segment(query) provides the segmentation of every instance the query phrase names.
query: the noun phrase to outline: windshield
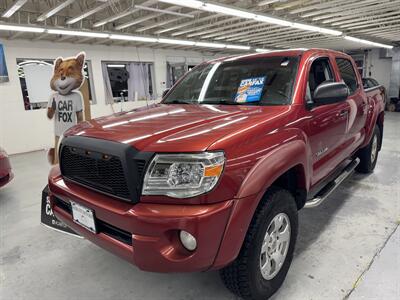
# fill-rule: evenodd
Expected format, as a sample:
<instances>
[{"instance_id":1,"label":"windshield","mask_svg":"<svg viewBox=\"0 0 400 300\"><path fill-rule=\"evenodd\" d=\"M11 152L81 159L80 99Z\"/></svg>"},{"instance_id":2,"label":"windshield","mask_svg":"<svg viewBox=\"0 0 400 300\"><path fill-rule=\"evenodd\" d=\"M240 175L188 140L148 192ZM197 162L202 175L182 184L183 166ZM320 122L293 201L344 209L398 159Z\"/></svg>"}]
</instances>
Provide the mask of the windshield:
<instances>
[{"instance_id":1,"label":"windshield","mask_svg":"<svg viewBox=\"0 0 400 300\"><path fill-rule=\"evenodd\" d=\"M173 89L168 96L164 99L163 103L205 104L230 104L261 105L287 105L291 103L292 91L294 86L299 57L268 57L268 58L240 61L231 61L219 62L201 65L188 73Z\"/></svg>"}]
</instances>

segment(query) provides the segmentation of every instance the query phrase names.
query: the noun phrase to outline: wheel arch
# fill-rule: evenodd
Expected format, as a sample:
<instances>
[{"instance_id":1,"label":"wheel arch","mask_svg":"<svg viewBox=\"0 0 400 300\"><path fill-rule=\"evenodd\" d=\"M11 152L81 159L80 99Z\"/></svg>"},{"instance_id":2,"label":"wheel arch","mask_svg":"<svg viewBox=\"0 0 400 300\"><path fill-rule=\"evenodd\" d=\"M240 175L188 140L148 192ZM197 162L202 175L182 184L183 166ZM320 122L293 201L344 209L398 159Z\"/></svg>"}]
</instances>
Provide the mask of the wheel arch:
<instances>
[{"instance_id":1,"label":"wheel arch","mask_svg":"<svg viewBox=\"0 0 400 300\"><path fill-rule=\"evenodd\" d=\"M288 190L293 194L298 209L302 208L306 200L307 190L309 179L307 165L307 154L305 142L301 140L296 140L282 146L263 159L258 162L249 173L244 180L235 200L218 253L213 265L212 269L218 269L228 264L234 260L239 253L250 224L261 201L271 186L277 186ZM261 170L265 170L262 174L258 174Z\"/></svg>"}]
</instances>

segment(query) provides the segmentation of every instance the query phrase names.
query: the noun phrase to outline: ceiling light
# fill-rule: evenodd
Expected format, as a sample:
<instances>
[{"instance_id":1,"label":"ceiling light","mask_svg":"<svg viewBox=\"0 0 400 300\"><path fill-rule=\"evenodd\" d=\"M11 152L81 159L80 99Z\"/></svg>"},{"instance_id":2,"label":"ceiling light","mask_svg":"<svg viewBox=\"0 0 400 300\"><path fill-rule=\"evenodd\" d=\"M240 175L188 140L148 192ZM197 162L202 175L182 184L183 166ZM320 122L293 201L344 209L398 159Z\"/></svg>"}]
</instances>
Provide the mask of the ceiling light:
<instances>
[{"instance_id":1,"label":"ceiling light","mask_svg":"<svg viewBox=\"0 0 400 300\"><path fill-rule=\"evenodd\" d=\"M2 17L7 18L9 18L18 10L28 1L26 0L18 0L7 10L3 13Z\"/></svg>"},{"instance_id":2,"label":"ceiling light","mask_svg":"<svg viewBox=\"0 0 400 300\"><path fill-rule=\"evenodd\" d=\"M124 17L134 13L138 11L138 9L132 9L132 8L127 11L125 11L119 14L112 16L101 21L97 22L92 26L95 27L99 27L104 25L110 22L112 22L116 20Z\"/></svg>"},{"instance_id":3,"label":"ceiling light","mask_svg":"<svg viewBox=\"0 0 400 300\"><path fill-rule=\"evenodd\" d=\"M249 46L235 45L226 45L226 48L229 49L247 50L248 50L252 47Z\"/></svg>"},{"instance_id":4,"label":"ceiling light","mask_svg":"<svg viewBox=\"0 0 400 300\"><path fill-rule=\"evenodd\" d=\"M261 53L269 52L272 51L268 49L256 48L255 51Z\"/></svg>"},{"instance_id":5,"label":"ceiling light","mask_svg":"<svg viewBox=\"0 0 400 300\"><path fill-rule=\"evenodd\" d=\"M272 17L262 14L258 14L248 11L226 6L208 3L200 1L186 0L158 0L158 1L181 6L194 8L211 12L216 13L239 17L249 19L253 19L256 21L279 25L284 26L288 26L299 29L318 32L325 34L333 35L337 36L342 34L342 31L333 30L305 24L297 23L281 19Z\"/></svg>"},{"instance_id":6,"label":"ceiling light","mask_svg":"<svg viewBox=\"0 0 400 300\"><path fill-rule=\"evenodd\" d=\"M373 46L385 48L390 49L394 48L392 47L394 46L390 45L379 43L374 42L362 39L359 39L354 37L348 36L344 36L345 39L348 40L355 42L361 43Z\"/></svg>"},{"instance_id":7,"label":"ceiling light","mask_svg":"<svg viewBox=\"0 0 400 300\"><path fill-rule=\"evenodd\" d=\"M226 7L224 6L207 3L205 3L203 7L200 9L205 10L211 12L224 14L238 17L242 18L251 19L255 18L256 14L248 12L233 8Z\"/></svg>"},{"instance_id":8,"label":"ceiling light","mask_svg":"<svg viewBox=\"0 0 400 300\"><path fill-rule=\"evenodd\" d=\"M151 7L148 7L140 5L135 5L134 7L138 9L150 11L164 13L162 14L167 14L179 16L183 17L194 18L195 16L191 14L179 13L180 12L169 11L164 9L160 9Z\"/></svg>"},{"instance_id":9,"label":"ceiling light","mask_svg":"<svg viewBox=\"0 0 400 300\"><path fill-rule=\"evenodd\" d=\"M204 2L195 0L159 0L159 2L169 3L170 4L182 6L198 9L204 5Z\"/></svg>"},{"instance_id":10,"label":"ceiling light","mask_svg":"<svg viewBox=\"0 0 400 300\"><path fill-rule=\"evenodd\" d=\"M16 31L25 32L43 33L45 30L44 28L34 27L20 26L12 25L0 24L0 30Z\"/></svg>"},{"instance_id":11,"label":"ceiling light","mask_svg":"<svg viewBox=\"0 0 400 300\"><path fill-rule=\"evenodd\" d=\"M216 48L224 48L227 46L224 44L215 43L203 42L197 42L196 41L195 46L205 47Z\"/></svg>"},{"instance_id":12,"label":"ceiling light","mask_svg":"<svg viewBox=\"0 0 400 300\"><path fill-rule=\"evenodd\" d=\"M173 44L180 45L184 45L191 46L195 45L195 42L192 41L182 40L169 39L159 38L158 41L160 43Z\"/></svg>"},{"instance_id":13,"label":"ceiling light","mask_svg":"<svg viewBox=\"0 0 400 300\"><path fill-rule=\"evenodd\" d=\"M305 30L318 32L327 34L339 36L343 33L340 31L323 28L316 26L309 25L300 23L292 23L291 27Z\"/></svg>"},{"instance_id":14,"label":"ceiling light","mask_svg":"<svg viewBox=\"0 0 400 300\"><path fill-rule=\"evenodd\" d=\"M94 14L99 11L102 10L110 5L110 4L111 3L107 2L94 8L74 18L68 20L66 23L70 25L71 24L73 24L89 16Z\"/></svg>"},{"instance_id":15,"label":"ceiling light","mask_svg":"<svg viewBox=\"0 0 400 300\"><path fill-rule=\"evenodd\" d=\"M56 6L45 13L44 13L37 18L38 23L39 22L43 21L48 18L52 16L66 7L74 2L76 0L67 0Z\"/></svg>"},{"instance_id":16,"label":"ceiling light","mask_svg":"<svg viewBox=\"0 0 400 300\"><path fill-rule=\"evenodd\" d=\"M256 4L259 6L262 6L267 5L281 1L279 0L264 0L266 1L262 1Z\"/></svg>"},{"instance_id":17,"label":"ceiling light","mask_svg":"<svg viewBox=\"0 0 400 300\"><path fill-rule=\"evenodd\" d=\"M144 37L140 36L124 35L115 34L111 34L110 37L110 39L123 40L131 41L148 42L157 42L157 38Z\"/></svg>"},{"instance_id":18,"label":"ceiling light","mask_svg":"<svg viewBox=\"0 0 400 300\"><path fill-rule=\"evenodd\" d=\"M254 19L257 21L273 24L284 26L292 26L293 23L288 21L276 18L266 16L262 15L256 15Z\"/></svg>"},{"instance_id":19,"label":"ceiling light","mask_svg":"<svg viewBox=\"0 0 400 300\"><path fill-rule=\"evenodd\" d=\"M68 30L56 29L49 29L48 28L47 33L52 34L68 35L77 36L89 37L98 38L108 38L110 34L104 33L93 32L77 31Z\"/></svg>"}]
</instances>

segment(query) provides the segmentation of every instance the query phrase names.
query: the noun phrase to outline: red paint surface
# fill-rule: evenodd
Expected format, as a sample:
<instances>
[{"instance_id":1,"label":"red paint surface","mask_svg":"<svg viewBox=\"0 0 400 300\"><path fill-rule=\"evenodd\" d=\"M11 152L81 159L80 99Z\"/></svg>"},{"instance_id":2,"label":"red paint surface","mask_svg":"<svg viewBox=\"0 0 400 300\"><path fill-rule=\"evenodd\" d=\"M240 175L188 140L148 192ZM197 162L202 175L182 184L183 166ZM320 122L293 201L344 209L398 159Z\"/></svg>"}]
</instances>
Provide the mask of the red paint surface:
<instances>
[{"instance_id":1,"label":"red paint surface","mask_svg":"<svg viewBox=\"0 0 400 300\"><path fill-rule=\"evenodd\" d=\"M4 186L12 180L14 176L12 170L9 158L5 153L0 146L0 187L2 187Z\"/></svg>"},{"instance_id":2,"label":"red paint surface","mask_svg":"<svg viewBox=\"0 0 400 300\"><path fill-rule=\"evenodd\" d=\"M177 199L160 196L142 196L139 204L129 204L63 181L57 168L53 169L49 178L49 184L52 194L73 200L95 210L97 217L115 226L133 233L133 248L101 234L93 234L71 222L71 217L60 209L54 208L56 215L74 229L92 241L146 270L163 272L194 271L223 267L237 256L255 209L266 190L281 174L294 167L300 178L298 182L299 187L307 191L327 176L341 163L369 142L377 119L382 117L384 106L382 90L378 89L367 92L363 91L361 79L357 72L359 89L344 102L306 109L304 99L310 65L316 58L325 57L330 59L336 81L341 80L334 57L343 57L351 60L355 69L355 64L349 56L339 52L317 49L299 50L241 56L236 59L256 60L268 56L301 56L295 85L292 106L196 105L159 104L85 122L68 131L66 135L78 135L127 143L141 151L166 152L199 152L207 150L223 150L227 159L222 178L213 191L201 196L185 199ZM192 232L198 239L198 249L191 253L183 249L178 239L177 231L182 229ZM346 109L353 120L338 114ZM328 150L319 156L315 154L325 146Z\"/></svg>"}]
</instances>

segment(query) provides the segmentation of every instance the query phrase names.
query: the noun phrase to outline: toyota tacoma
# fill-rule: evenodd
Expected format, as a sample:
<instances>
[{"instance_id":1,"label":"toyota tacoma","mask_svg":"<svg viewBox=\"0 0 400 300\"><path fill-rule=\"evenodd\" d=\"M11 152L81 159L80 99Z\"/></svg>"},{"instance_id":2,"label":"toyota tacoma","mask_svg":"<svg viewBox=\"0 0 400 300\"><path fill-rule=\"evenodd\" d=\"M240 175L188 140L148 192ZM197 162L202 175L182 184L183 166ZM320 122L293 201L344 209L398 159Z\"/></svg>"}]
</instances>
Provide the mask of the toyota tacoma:
<instances>
[{"instance_id":1,"label":"toyota tacoma","mask_svg":"<svg viewBox=\"0 0 400 300\"><path fill-rule=\"evenodd\" d=\"M218 269L225 284L231 291L246 299L266 299L276 292L283 282L292 260L298 229L298 210L319 205L354 169L366 173L373 172L382 143L385 95L380 87L364 90L361 77L352 58L344 53L320 49L298 49L221 58L200 64L189 72L164 94L161 103L84 122L68 130L59 144L59 165L50 170L49 181L51 204L55 215L74 230L89 240L134 264L143 270L157 272L192 272Z\"/></svg>"}]
</instances>

